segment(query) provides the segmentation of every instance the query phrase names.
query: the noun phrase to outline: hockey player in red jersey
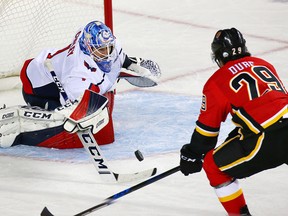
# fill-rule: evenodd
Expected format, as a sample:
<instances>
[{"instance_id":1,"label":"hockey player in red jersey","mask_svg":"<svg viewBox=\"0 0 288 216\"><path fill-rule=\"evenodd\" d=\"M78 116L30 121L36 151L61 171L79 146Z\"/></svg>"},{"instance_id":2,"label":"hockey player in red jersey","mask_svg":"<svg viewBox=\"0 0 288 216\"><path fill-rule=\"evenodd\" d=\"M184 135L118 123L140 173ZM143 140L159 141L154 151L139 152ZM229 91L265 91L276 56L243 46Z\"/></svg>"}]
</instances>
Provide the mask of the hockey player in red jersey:
<instances>
[{"instance_id":1,"label":"hockey player in red jersey","mask_svg":"<svg viewBox=\"0 0 288 216\"><path fill-rule=\"evenodd\" d=\"M242 190L237 179L245 178L260 172L288 163L288 111L287 107L288 101L287 93L274 67L269 63L262 59L251 56L246 46L246 42L241 33L235 28L218 30L211 45L212 56L220 68L208 79L204 86L200 113L190 143L183 146L181 150L180 169L183 174L187 175L201 171L203 166L210 184L214 188L219 200L229 215L250 215ZM225 142L216 147L221 122L225 121L229 113L236 127L226 138Z\"/></svg>"},{"instance_id":2,"label":"hockey player in red jersey","mask_svg":"<svg viewBox=\"0 0 288 216\"><path fill-rule=\"evenodd\" d=\"M114 142L114 130L113 126L112 115L114 100L114 89L117 82L120 78L124 78L130 83L140 87L153 86L157 84L156 80L161 73L160 69L157 63L151 60L146 60L134 57L128 57L123 50L119 42L108 27L103 23L99 21L92 21L82 28L79 29L68 46L60 50L53 48L45 49L36 57L25 62L21 71L20 77L23 84L23 97L28 106L16 106L0 110L0 147L8 147L20 144L58 148L76 148L83 147L76 134L71 134L63 129L64 120L69 118L71 106L66 113L65 109L57 110L57 109L71 102L75 105L74 101L79 100L87 89L104 96L109 100L108 104L109 122L104 128L94 135L99 145L108 144Z\"/></svg>"}]
</instances>

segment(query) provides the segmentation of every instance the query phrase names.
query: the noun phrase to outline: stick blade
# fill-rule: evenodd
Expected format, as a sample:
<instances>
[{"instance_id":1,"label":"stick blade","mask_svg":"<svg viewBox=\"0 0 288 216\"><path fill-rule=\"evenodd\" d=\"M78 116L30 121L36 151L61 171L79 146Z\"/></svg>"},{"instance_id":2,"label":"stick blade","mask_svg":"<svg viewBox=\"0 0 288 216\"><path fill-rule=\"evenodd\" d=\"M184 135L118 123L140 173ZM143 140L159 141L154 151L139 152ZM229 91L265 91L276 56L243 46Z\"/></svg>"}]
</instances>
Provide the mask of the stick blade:
<instances>
[{"instance_id":1,"label":"stick blade","mask_svg":"<svg viewBox=\"0 0 288 216\"><path fill-rule=\"evenodd\" d=\"M149 169L134 173L130 173L124 174L123 173L119 174L114 173L116 180L119 183L125 183L140 180L148 178L155 175L157 172L157 168L153 168Z\"/></svg>"},{"instance_id":2,"label":"stick blade","mask_svg":"<svg viewBox=\"0 0 288 216\"><path fill-rule=\"evenodd\" d=\"M47 207L44 207L40 215L41 216L54 216L48 209Z\"/></svg>"},{"instance_id":3,"label":"stick blade","mask_svg":"<svg viewBox=\"0 0 288 216\"><path fill-rule=\"evenodd\" d=\"M157 86L157 82L156 82L153 80L147 77L125 77L124 79L130 83L132 85L139 87L150 87Z\"/></svg>"}]
</instances>

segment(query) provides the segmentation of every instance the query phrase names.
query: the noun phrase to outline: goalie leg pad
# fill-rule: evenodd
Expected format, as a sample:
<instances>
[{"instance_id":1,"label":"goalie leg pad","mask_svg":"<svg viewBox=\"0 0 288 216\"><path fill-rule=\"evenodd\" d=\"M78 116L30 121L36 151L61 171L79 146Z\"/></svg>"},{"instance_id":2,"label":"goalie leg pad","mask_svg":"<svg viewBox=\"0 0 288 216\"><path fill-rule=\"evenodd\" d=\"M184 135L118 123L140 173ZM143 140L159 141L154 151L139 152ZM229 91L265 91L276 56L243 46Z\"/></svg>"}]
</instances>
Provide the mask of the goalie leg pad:
<instances>
[{"instance_id":1,"label":"goalie leg pad","mask_svg":"<svg viewBox=\"0 0 288 216\"><path fill-rule=\"evenodd\" d=\"M16 107L10 107L12 108L1 109L0 112L0 147L10 147L13 143L16 137L20 132L20 124L18 112L18 108Z\"/></svg>"},{"instance_id":2,"label":"goalie leg pad","mask_svg":"<svg viewBox=\"0 0 288 216\"><path fill-rule=\"evenodd\" d=\"M44 129L51 128L57 126L62 125L64 121L64 116L59 113L52 111L47 111L36 107L18 106L14 106L0 110L0 147L9 147L13 144L15 140L18 135L25 132L38 131Z\"/></svg>"}]
</instances>

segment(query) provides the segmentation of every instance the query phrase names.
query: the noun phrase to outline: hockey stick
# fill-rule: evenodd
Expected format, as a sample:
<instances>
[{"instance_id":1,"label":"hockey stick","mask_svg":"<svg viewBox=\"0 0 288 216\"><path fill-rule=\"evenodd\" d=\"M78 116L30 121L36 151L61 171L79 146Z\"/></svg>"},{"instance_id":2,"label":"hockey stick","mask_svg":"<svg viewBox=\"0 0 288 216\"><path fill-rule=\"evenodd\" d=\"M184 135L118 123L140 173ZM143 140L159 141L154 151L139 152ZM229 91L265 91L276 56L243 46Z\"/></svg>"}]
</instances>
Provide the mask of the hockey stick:
<instances>
[{"instance_id":1,"label":"hockey stick","mask_svg":"<svg viewBox=\"0 0 288 216\"><path fill-rule=\"evenodd\" d=\"M130 70L125 70L123 69L119 76L120 79L124 79L130 83L130 84L135 86L138 87L152 87L157 85L157 82L148 77L143 77L131 74L132 72L126 72Z\"/></svg>"},{"instance_id":2,"label":"hockey stick","mask_svg":"<svg viewBox=\"0 0 288 216\"><path fill-rule=\"evenodd\" d=\"M97 143L90 129L83 131L78 130L77 134L83 146L89 155L91 160L93 164L96 168L101 178L106 182L126 182L133 181L141 179L148 178L156 174L158 168L153 168L134 173L122 174L116 173L111 170L108 166L107 161L101 152L100 148ZM45 63L44 63L46 67L52 75L53 79L57 86L61 95L66 102L70 102L66 93L54 70L51 59L46 59Z\"/></svg>"},{"instance_id":3,"label":"hockey stick","mask_svg":"<svg viewBox=\"0 0 288 216\"><path fill-rule=\"evenodd\" d=\"M54 82L58 88L59 92L63 98L66 103L70 102L70 101L66 92L65 91L65 90L62 85L62 84L58 78L54 70L51 59L49 59L47 58L44 63L45 67L47 68L50 73L50 74L52 77Z\"/></svg>"},{"instance_id":4,"label":"hockey stick","mask_svg":"<svg viewBox=\"0 0 288 216\"><path fill-rule=\"evenodd\" d=\"M97 143L90 129L87 130L83 131L78 131L77 134L83 145L90 157L93 164L96 168L99 174L104 181L107 182L113 183L118 182L122 183L123 182L128 182L150 177L156 174L157 170L157 168L153 168L133 173L122 174L113 172L109 167L106 159L102 153L100 148Z\"/></svg>"},{"instance_id":5,"label":"hockey stick","mask_svg":"<svg viewBox=\"0 0 288 216\"><path fill-rule=\"evenodd\" d=\"M126 189L111 196L107 198L101 203L90 208L79 213L73 216L84 216L89 214L104 207L108 206L114 203L114 201L124 196L142 188L155 182L166 177L179 171L180 170L180 166L177 166L167 171L142 182L138 184ZM53 216L53 214L49 211L47 207L44 207L44 208L41 213L41 216Z\"/></svg>"}]
</instances>

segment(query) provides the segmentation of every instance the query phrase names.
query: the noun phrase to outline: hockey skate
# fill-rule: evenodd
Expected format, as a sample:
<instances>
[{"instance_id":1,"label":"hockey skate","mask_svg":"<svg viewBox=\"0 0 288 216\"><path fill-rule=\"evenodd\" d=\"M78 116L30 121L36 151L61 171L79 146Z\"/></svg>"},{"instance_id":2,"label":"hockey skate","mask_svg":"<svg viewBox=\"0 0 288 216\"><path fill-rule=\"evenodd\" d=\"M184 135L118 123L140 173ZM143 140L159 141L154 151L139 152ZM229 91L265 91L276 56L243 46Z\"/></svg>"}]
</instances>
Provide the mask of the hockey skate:
<instances>
[{"instance_id":1,"label":"hockey skate","mask_svg":"<svg viewBox=\"0 0 288 216\"><path fill-rule=\"evenodd\" d=\"M247 205L246 205L240 209L240 216L252 216L250 213Z\"/></svg>"}]
</instances>

